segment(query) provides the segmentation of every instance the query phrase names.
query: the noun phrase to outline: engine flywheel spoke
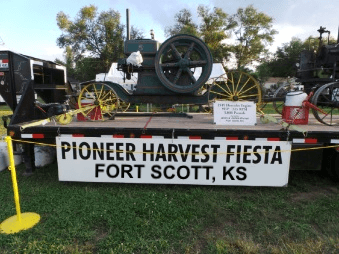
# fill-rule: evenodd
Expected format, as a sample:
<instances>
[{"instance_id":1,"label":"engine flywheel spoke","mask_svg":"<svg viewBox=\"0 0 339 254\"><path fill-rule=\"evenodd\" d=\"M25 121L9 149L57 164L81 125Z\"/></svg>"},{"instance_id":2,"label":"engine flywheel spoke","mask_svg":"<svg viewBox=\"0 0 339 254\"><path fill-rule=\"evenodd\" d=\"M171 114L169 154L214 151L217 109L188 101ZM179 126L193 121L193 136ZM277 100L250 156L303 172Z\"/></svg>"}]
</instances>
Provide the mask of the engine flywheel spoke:
<instances>
[{"instance_id":1,"label":"engine flywheel spoke","mask_svg":"<svg viewBox=\"0 0 339 254\"><path fill-rule=\"evenodd\" d=\"M190 93L197 92L205 83L209 79L212 69L213 62L211 54L205 43L200 39L194 36L190 35L179 34L172 37L167 40L162 44L157 52L155 59L155 67L156 73L161 83L168 89L177 93ZM193 68L202 68L198 71L193 72Z\"/></svg>"}]
</instances>

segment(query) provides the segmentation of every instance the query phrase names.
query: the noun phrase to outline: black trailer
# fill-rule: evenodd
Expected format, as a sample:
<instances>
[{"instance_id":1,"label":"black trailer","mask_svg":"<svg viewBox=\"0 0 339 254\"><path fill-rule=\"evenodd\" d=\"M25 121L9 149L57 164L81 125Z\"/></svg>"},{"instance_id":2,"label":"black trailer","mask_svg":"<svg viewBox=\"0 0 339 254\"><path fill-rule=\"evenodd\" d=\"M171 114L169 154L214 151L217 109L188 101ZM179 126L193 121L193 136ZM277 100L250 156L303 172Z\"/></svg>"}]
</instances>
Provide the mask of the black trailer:
<instances>
[{"instance_id":1,"label":"black trailer","mask_svg":"<svg viewBox=\"0 0 339 254\"><path fill-rule=\"evenodd\" d=\"M50 115L54 114L58 110L68 108L63 104L68 100L68 95L72 94L72 88L67 81L66 70L64 66L48 61L6 50L0 51L0 95L13 112L13 114L8 116L3 117L5 127L10 126L24 122L43 119ZM31 163L32 153L32 145L24 145L24 157L29 169ZM38 103L42 107L37 107ZM10 128L8 133L10 134Z\"/></svg>"},{"instance_id":2,"label":"black trailer","mask_svg":"<svg viewBox=\"0 0 339 254\"><path fill-rule=\"evenodd\" d=\"M14 112L7 127L7 132L16 142L24 144L26 169L26 174L31 174L34 169L34 143L55 144L57 137L65 135L76 138L87 137L95 137L99 139L103 137L133 138L137 139L161 137L167 139L177 139L184 138L208 140L213 139L263 141L291 141L293 149L302 148L302 151L292 153L292 161L301 161L306 169L322 168L327 170L329 174L339 177L339 158L336 148L339 144L339 131L337 126L325 126L310 115L309 125L299 126L308 134L288 128L284 128L279 124L272 123L264 124L258 118L256 126L244 126L214 125L213 114L184 114L162 113L115 113L111 119L104 121L100 120L92 121L82 117L83 121L78 121L75 115L73 121L67 124L62 124L57 121L52 121L43 125L35 123L41 119L51 119L50 116L62 114L63 110L68 110L67 103L73 94L71 87L66 81L66 72L64 67L51 62L25 56L8 51L0 51L2 77L0 93ZM41 101L38 105L35 98L35 92ZM22 92L20 100L16 101L16 95ZM95 91L102 95L102 89Z\"/></svg>"},{"instance_id":3,"label":"black trailer","mask_svg":"<svg viewBox=\"0 0 339 254\"><path fill-rule=\"evenodd\" d=\"M291 158L292 169L295 169L294 163L301 164L304 169L323 169L332 176L339 176L339 158L336 147L339 145L339 132L338 128L331 126L325 126L318 122L314 117L310 116L308 125L298 126L302 129L307 132L307 134L297 131L285 129L279 124L274 123L262 124L258 118L256 126L234 126L214 125L213 114L203 113L178 114L166 113L117 113L114 120L104 121L77 121L75 118L69 125L62 125L56 122L51 122L44 125L34 126L23 129L22 128L26 123L8 125L8 132L14 140L32 143L41 143L56 144L56 137L68 136L76 138L87 137L96 137L99 141L101 137L124 138L132 138L136 139L149 138L179 139L181 138L211 140L216 139L233 140L278 141L288 141L292 142L292 149L302 149L292 153ZM31 165L28 165L27 172L31 173L34 168L34 158L31 154Z\"/></svg>"},{"instance_id":4,"label":"black trailer","mask_svg":"<svg viewBox=\"0 0 339 254\"><path fill-rule=\"evenodd\" d=\"M35 103L39 96L40 102L48 104L53 103L64 103L67 99L67 95L72 94L72 88L68 82L67 84L66 67L52 62L24 55L7 50L5 51L0 51L0 94L10 108L13 112L13 116L11 118L10 124L20 123L20 122L46 118L42 111L38 110Z\"/></svg>"}]
</instances>

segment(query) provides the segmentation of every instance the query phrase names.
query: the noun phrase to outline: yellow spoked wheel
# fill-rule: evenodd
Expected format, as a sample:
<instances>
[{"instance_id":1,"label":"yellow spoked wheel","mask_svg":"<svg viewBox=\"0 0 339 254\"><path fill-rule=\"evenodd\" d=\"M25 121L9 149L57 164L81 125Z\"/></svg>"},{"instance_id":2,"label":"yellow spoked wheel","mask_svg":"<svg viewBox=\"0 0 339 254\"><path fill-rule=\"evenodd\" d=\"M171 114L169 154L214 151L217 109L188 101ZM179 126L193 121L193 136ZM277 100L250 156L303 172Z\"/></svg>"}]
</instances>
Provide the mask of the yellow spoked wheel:
<instances>
[{"instance_id":1,"label":"yellow spoked wheel","mask_svg":"<svg viewBox=\"0 0 339 254\"><path fill-rule=\"evenodd\" d=\"M261 89L259 84L255 78L248 74L242 71L229 71L226 76L225 74L215 79L211 88L209 96L209 101L223 100L232 101L252 101L257 103L257 108L260 107L262 96Z\"/></svg>"},{"instance_id":2,"label":"yellow spoked wheel","mask_svg":"<svg viewBox=\"0 0 339 254\"><path fill-rule=\"evenodd\" d=\"M114 115L119 107L119 99L115 91L109 86L103 83L91 83L82 88L78 98L78 106L85 118L92 121L102 121L111 119Z\"/></svg>"},{"instance_id":3,"label":"yellow spoked wheel","mask_svg":"<svg viewBox=\"0 0 339 254\"><path fill-rule=\"evenodd\" d=\"M124 112L125 112L129 109L130 105L131 104L123 101L120 102L119 111Z\"/></svg>"}]
</instances>

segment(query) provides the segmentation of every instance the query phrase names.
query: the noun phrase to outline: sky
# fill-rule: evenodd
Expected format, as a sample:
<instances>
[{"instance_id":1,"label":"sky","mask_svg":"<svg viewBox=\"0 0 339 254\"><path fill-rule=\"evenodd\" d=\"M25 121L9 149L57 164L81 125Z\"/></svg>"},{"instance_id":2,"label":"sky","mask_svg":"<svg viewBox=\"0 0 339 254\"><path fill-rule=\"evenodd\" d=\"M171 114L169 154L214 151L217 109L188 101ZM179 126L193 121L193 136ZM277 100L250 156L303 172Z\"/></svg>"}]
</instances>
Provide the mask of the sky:
<instances>
[{"instance_id":1,"label":"sky","mask_svg":"<svg viewBox=\"0 0 339 254\"><path fill-rule=\"evenodd\" d=\"M62 11L73 20L81 8L93 4L98 7L99 12L111 9L121 12L121 24L126 24L126 8L130 9L130 24L144 31L146 38L150 38L149 31L153 28L155 35L155 39L162 42L166 39L164 32L166 27L174 25L174 15L184 8L189 9L193 15L194 22L199 23L196 13L197 7L202 4L211 8L220 7L225 12L230 15L234 14L240 7L244 8L251 4L259 11L274 18L273 27L280 33L275 36L275 41L271 48L272 53L283 43L289 42L293 36L305 39L310 35L315 36L319 35L317 31L320 26L326 27L336 39L337 38L339 22L339 1L335 0L250 0L187 0L183 1L175 0L128 0L59 0L55 1L39 0L0 0L1 7L0 30L0 37L5 45L1 47L34 57L53 61L57 58L64 60L64 49L59 48L55 42L62 33L57 25L56 18L58 12Z\"/></svg>"}]
</instances>

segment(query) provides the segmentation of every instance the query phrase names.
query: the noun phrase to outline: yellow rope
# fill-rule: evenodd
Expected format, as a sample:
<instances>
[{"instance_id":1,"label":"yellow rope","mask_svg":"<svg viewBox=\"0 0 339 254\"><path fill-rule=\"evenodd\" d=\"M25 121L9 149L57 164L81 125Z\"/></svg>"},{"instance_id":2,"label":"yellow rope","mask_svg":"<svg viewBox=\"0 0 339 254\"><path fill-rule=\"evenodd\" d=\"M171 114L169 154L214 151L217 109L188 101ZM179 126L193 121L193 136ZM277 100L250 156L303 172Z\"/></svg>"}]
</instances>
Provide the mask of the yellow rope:
<instances>
[{"instance_id":1,"label":"yellow rope","mask_svg":"<svg viewBox=\"0 0 339 254\"><path fill-rule=\"evenodd\" d=\"M92 149L76 147L71 146L71 148L81 150L103 151L110 152L128 153L143 154L164 154L168 155L177 154L182 155L180 154L189 155L215 155L222 154L226 155L231 154L229 155L246 154L260 154L271 153L266 151L260 152L238 152L240 153L235 152L229 153L225 152L211 153L182 153L178 152L174 153L160 152L162 153L152 152L130 151L120 150ZM326 146L317 147L299 148L288 150L283 150L279 151L282 153L285 152L295 152L311 150L318 150L328 148L339 148L339 143L338 145ZM42 146L49 146L57 148L67 148L70 146L58 146L55 144L40 143L31 141L21 140L11 139L14 141L20 143L25 143L34 144ZM286 141L281 141L284 142L288 142ZM271 142L273 141L268 141Z\"/></svg>"}]
</instances>

